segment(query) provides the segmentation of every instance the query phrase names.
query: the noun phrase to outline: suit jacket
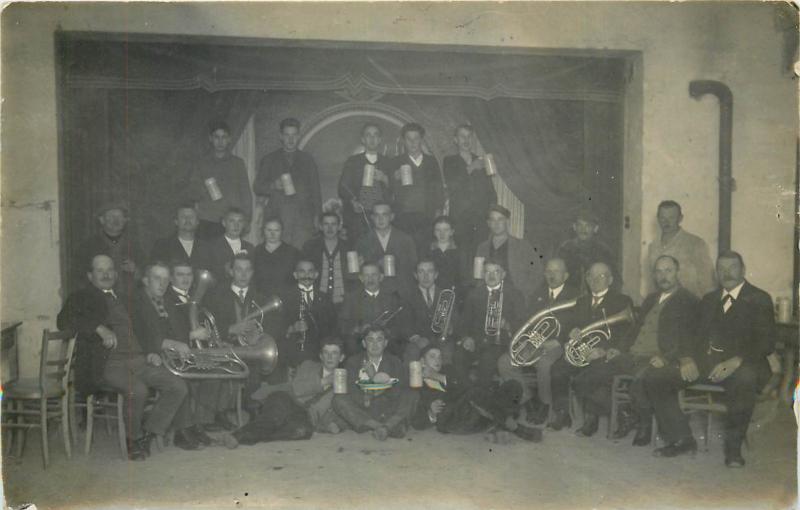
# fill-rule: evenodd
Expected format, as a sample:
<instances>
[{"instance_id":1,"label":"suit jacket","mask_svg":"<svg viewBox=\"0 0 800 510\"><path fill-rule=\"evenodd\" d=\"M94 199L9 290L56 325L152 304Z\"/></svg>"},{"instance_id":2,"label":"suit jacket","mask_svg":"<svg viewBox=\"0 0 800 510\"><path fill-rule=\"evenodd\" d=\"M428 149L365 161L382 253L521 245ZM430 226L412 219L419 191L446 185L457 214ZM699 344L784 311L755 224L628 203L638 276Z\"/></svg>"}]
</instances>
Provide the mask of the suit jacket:
<instances>
[{"instance_id":1,"label":"suit jacket","mask_svg":"<svg viewBox=\"0 0 800 510\"><path fill-rule=\"evenodd\" d=\"M467 164L459 154L445 156L443 163L443 172L450 201L450 216L463 225L472 225L481 224L485 226L487 212L490 206L497 203L497 195L491 177L487 176L485 170L479 169L474 171L470 174L467 169ZM479 156L473 154L473 160Z\"/></svg>"},{"instance_id":2,"label":"suit jacket","mask_svg":"<svg viewBox=\"0 0 800 510\"><path fill-rule=\"evenodd\" d=\"M309 360L305 360L300 364L294 377L291 382L292 393L299 403L303 403L307 402L328 389L322 385L322 375L323 367L321 361Z\"/></svg>"},{"instance_id":3,"label":"suit jacket","mask_svg":"<svg viewBox=\"0 0 800 510\"><path fill-rule=\"evenodd\" d=\"M345 162L338 185L338 194L343 204L343 212L345 223L349 225L355 220L363 220L363 214L354 212L351 201L355 199L364 205L368 216L372 206L377 202L391 200L389 187L382 182L375 181L372 187L362 189L364 166L371 163L366 159L365 153L360 153L349 157ZM391 180L392 176L389 172L389 162L387 158L379 154L374 166L386 174Z\"/></svg>"},{"instance_id":4,"label":"suit jacket","mask_svg":"<svg viewBox=\"0 0 800 510\"><path fill-rule=\"evenodd\" d=\"M465 301L460 321L456 324L455 329L456 336L460 338L467 336L472 337L480 347L482 340L486 337L485 328L486 311L488 299L488 289L484 283L471 290ZM503 298L502 317L508 323L508 330L502 329L500 337L501 343L508 344L511 336L522 324L527 317L525 313L525 305L523 295L512 285L506 281L503 288Z\"/></svg>"},{"instance_id":5,"label":"suit jacket","mask_svg":"<svg viewBox=\"0 0 800 510\"><path fill-rule=\"evenodd\" d=\"M408 336L419 335L433 341L440 336L433 332L430 327L439 298L443 289L435 285L433 300L429 308L418 285L412 291L404 297L403 301L407 311L405 324L407 325L405 332ZM451 317L450 324L453 328L458 323L458 317L455 303Z\"/></svg>"},{"instance_id":6,"label":"suit jacket","mask_svg":"<svg viewBox=\"0 0 800 510\"><path fill-rule=\"evenodd\" d=\"M671 362L676 360L680 357L685 345L694 343L695 331L697 325L698 299L691 293L681 286L664 304L659 316L657 337L659 350L662 357ZM634 343L647 315L659 301L661 291L649 294L642 304L638 318L631 331L631 346Z\"/></svg>"},{"instance_id":7,"label":"suit jacket","mask_svg":"<svg viewBox=\"0 0 800 510\"><path fill-rule=\"evenodd\" d=\"M316 236L305 243L302 249L302 256L314 262L316 268L320 275L322 274L322 268L326 261L325 253L327 250L325 246L325 242L322 236ZM347 268L347 252L355 249L350 241L339 238L336 250L340 255L340 263L344 287L345 292L350 292L357 286L358 280L358 273L349 274ZM322 284L319 277L314 288L318 290Z\"/></svg>"},{"instance_id":8,"label":"suit jacket","mask_svg":"<svg viewBox=\"0 0 800 510\"><path fill-rule=\"evenodd\" d=\"M566 334L562 336L564 341L568 341L569 332L575 327L581 329L590 324L611 316L633 306L632 301L629 297L613 290L609 289L602 302L596 307L592 309L592 295L588 294L581 296L566 322ZM622 322L610 326L611 336L609 342L597 346L605 349L614 348L626 353L634 341L631 336L632 324Z\"/></svg>"},{"instance_id":9,"label":"suit jacket","mask_svg":"<svg viewBox=\"0 0 800 510\"><path fill-rule=\"evenodd\" d=\"M417 430L425 430L436 425L430 421L429 413L429 409L432 402L438 399L442 400L447 404L453 402L458 395L466 388L462 386L460 382L456 380L452 370L448 367L443 367L442 372L446 377L446 384L442 386L444 391L431 387L425 381L419 392L420 397L410 419L410 423L413 428Z\"/></svg>"},{"instance_id":10,"label":"suit jacket","mask_svg":"<svg viewBox=\"0 0 800 510\"><path fill-rule=\"evenodd\" d=\"M139 289L135 294L132 301L131 321L134 333L139 340L143 350L147 353L160 353L162 349L162 343L164 339L170 339L188 343L190 330L187 316L179 312L173 301L165 297L164 306L168 316L167 321L162 321L153 303L143 289Z\"/></svg>"},{"instance_id":11,"label":"suit jacket","mask_svg":"<svg viewBox=\"0 0 800 510\"><path fill-rule=\"evenodd\" d=\"M437 211L442 209L444 205L444 195L441 171L436 158L428 154L424 154L421 165L417 167L407 154L401 154L390 161L388 174L391 192L394 198L394 210L396 214L415 213L421 213L432 219ZM412 169L413 184L409 186L403 186L400 179L394 177L394 172L407 163Z\"/></svg>"},{"instance_id":12,"label":"suit jacket","mask_svg":"<svg viewBox=\"0 0 800 510\"><path fill-rule=\"evenodd\" d=\"M207 242L207 264L217 281L217 285L223 285L230 280L226 270L226 266L233 258L235 254L223 235ZM254 246L246 240L242 239L241 244L242 251L246 251L252 259L254 252Z\"/></svg>"},{"instance_id":13,"label":"suit jacket","mask_svg":"<svg viewBox=\"0 0 800 510\"><path fill-rule=\"evenodd\" d=\"M187 254L179 240L176 234L168 237L156 240L151 250L150 260L159 260L169 264L173 261L188 260L192 267L196 270L206 269L210 270L211 263L208 244L206 240L195 238L191 256Z\"/></svg>"},{"instance_id":14,"label":"suit jacket","mask_svg":"<svg viewBox=\"0 0 800 510\"><path fill-rule=\"evenodd\" d=\"M540 256L541 250L537 251L526 240L509 236L507 241L508 245L508 259L507 278L528 300L543 280L543 266ZM491 238L478 245L476 255L482 257L489 257Z\"/></svg>"},{"instance_id":15,"label":"suit jacket","mask_svg":"<svg viewBox=\"0 0 800 510\"><path fill-rule=\"evenodd\" d=\"M282 332L278 335L286 340L282 342L284 348L278 352L288 361L288 366L298 366L304 359L319 360L320 342L325 336L331 335L336 336L338 332L336 312L330 298L316 290L314 292L314 298L310 308L306 314L306 323L309 328L306 332L306 340L303 346L303 351L299 351L299 333L288 334L288 328L299 320L301 291L295 286L284 290L280 295L283 304L281 316L282 322L278 329Z\"/></svg>"},{"instance_id":16,"label":"suit jacket","mask_svg":"<svg viewBox=\"0 0 800 510\"><path fill-rule=\"evenodd\" d=\"M237 307L239 298L232 290L229 283L219 285L209 294L204 302L205 306L215 319L222 341L227 341L229 337L228 329L232 325L237 323ZM272 311L264 314L260 322L266 333L270 335L278 342L280 341L282 319L279 311ZM248 289L245 300L243 316L267 302L267 298L256 291L252 285Z\"/></svg>"},{"instance_id":17,"label":"suit jacket","mask_svg":"<svg viewBox=\"0 0 800 510\"><path fill-rule=\"evenodd\" d=\"M741 356L744 363L759 363L774 350L774 344L776 335L773 303L769 294L746 281L737 298L726 314L722 312L722 290L718 289L705 295L701 301L696 346L686 350L701 360L709 349L710 344L725 351L719 354L720 361L736 356Z\"/></svg>"},{"instance_id":18,"label":"suit jacket","mask_svg":"<svg viewBox=\"0 0 800 510\"><path fill-rule=\"evenodd\" d=\"M575 299L579 293L575 288L566 283L554 302L550 300L549 287L545 280L537 289L531 297L528 308L529 312L525 320L527 320L544 309ZM559 321L562 326L557 340L563 341L569 331L565 329L565 321L568 321L571 313L571 308L555 311L553 314Z\"/></svg>"},{"instance_id":19,"label":"suit jacket","mask_svg":"<svg viewBox=\"0 0 800 510\"><path fill-rule=\"evenodd\" d=\"M391 254L395 256L396 276L384 279L384 284L393 291L406 292L415 284L413 277L417 261L416 245L412 237L393 226L385 252L375 232L371 231L366 235L361 237L356 244L356 249L366 262L372 262L382 264L384 255Z\"/></svg>"},{"instance_id":20,"label":"suit jacket","mask_svg":"<svg viewBox=\"0 0 800 510\"><path fill-rule=\"evenodd\" d=\"M265 243L260 244L253 250L254 272L252 283L260 293L269 296L279 294L287 288L295 285L293 274L296 264L301 255L298 249L289 244L282 242L274 252L270 253L266 250Z\"/></svg>"},{"instance_id":21,"label":"suit jacket","mask_svg":"<svg viewBox=\"0 0 800 510\"><path fill-rule=\"evenodd\" d=\"M401 306L401 301L399 297L382 286L378 296L374 298L369 297L363 287L353 293L346 295L341 313L339 326L342 335L345 340L347 353L354 353L363 350L360 341L360 336L353 332L355 328L369 324L380 316L384 311L393 312ZM390 345L399 342L405 327L399 314L386 325L391 331ZM400 346L392 349L397 352Z\"/></svg>"}]
</instances>

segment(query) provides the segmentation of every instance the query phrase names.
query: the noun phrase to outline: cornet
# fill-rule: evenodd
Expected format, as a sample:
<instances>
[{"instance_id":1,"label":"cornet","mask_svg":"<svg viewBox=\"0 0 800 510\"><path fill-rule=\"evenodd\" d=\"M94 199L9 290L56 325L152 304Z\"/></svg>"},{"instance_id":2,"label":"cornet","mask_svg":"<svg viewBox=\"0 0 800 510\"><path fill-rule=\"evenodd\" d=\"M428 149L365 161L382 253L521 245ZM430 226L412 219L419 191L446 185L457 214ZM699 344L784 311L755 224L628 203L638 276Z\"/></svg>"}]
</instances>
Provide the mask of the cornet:
<instances>
[{"instance_id":1,"label":"cornet","mask_svg":"<svg viewBox=\"0 0 800 510\"><path fill-rule=\"evenodd\" d=\"M439 336L439 340L443 342L446 340L455 303L455 294L454 289L442 289L438 298L436 304L430 327L431 331Z\"/></svg>"},{"instance_id":2,"label":"cornet","mask_svg":"<svg viewBox=\"0 0 800 510\"><path fill-rule=\"evenodd\" d=\"M605 311L603 311L604 319L599 320L586 326L580 330L580 336L576 339L570 339L564 347L564 356L567 361L574 366L581 367L588 365L590 352L601 342L611 340L611 333L610 326L622 322L635 322L635 316L631 307L627 307L626 309L609 317L605 317Z\"/></svg>"},{"instance_id":3,"label":"cornet","mask_svg":"<svg viewBox=\"0 0 800 510\"><path fill-rule=\"evenodd\" d=\"M502 317L504 294L503 289L504 281L501 281L498 294L499 297L493 299L494 292L488 292L486 311L484 332L487 340L492 337L495 345L500 345L500 337L502 321Z\"/></svg>"}]
</instances>

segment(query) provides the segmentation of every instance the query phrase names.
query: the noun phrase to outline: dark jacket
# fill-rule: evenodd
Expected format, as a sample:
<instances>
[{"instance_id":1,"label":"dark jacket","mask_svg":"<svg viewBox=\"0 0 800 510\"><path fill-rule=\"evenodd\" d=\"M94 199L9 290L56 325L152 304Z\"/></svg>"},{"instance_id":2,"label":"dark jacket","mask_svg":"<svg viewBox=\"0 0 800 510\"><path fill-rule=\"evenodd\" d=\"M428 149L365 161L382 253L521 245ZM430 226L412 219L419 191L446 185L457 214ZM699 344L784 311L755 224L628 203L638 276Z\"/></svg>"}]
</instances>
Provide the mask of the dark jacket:
<instances>
[{"instance_id":1,"label":"dark jacket","mask_svg":"<svg viewBox=\"0 0 800 510\"><path fill-rule=\"evenodd\" d=\"M188 260L194 270L204 269L211 270L211 263L208 243L206 240L195 238L193 244L191 257L186 253L176 234L174 234L168 237L156 240L152 248L150 256L150 260L154 261L158 260L169 264L175 261Z\"/></svg>"},{"instance_id":2,"label":"dark jacket","mask_svg":"<svg viewBox=\"0 0 800 510\"><path fill-rule=\"evenodd\" d=\"M383 255L390 254L395 256L396 276L384 279L384 285L394 291L401 292L407 292L414 284L413 274L416 268L417 258L416 246L412 237L393 226L385 252L376 233L372 231L358 240L356 249L366 262L378 263L383 268Z\"/></svg>"},{"instance_id":3,"label":"dark jacket","mask_svg":"<svg viewBox=\"0 0 800 510\"><path fill-rule=\"evenodd\" d=\"M571 316L567 323L566 333L563 337L564 341L569 341L569 332L574 328L582 329L594 322L608 318L632 306L632 302L630 298L613 290L609 289L602 302L592 310L592 294L587 294L580 297L576 305L572 310ZM611 334L609 342L601 342L597 347L605 349L614 348L626 353L634 341L631 335L631 324L626 321L609 326ZM606 332L606 327L602 326L598 329Z\"/></svg>"},{"instance_id":4,"label":"dark jacket","mask_svg":"<svg viewBox=\"0 0 800 510\"><path fill-rule=\"evenodd\" d=\"M161 353L163 340L169 339L188 343L190 330L188 322L188 316L181 313L177 310L174 302L165 296L164 301L164 307L168 315L166 321L160 318L154 304L144 290L140 289L133 295L131 319L133 330L143 349L147 353Z\"/></svg>"},{"instance_id":5,"label":"dark jacket","mask_svg":"<svg viewBox=\"0 0 800 510\"><path fill-rule=\"evenodd\" d=\"M372 205L377 202L390 201L389 187L382 182L376 180L372 187L362 189L364 166L371 163L366 159L365 153L360 153L349 157L345 162L338 185L338 195L343 204L343 212L345 224L349 225L355 220L363 220L364 216L362 213L356 213L352 206L352 200L357 200L366 208L368 218ZM389 162L386 157L379 154L374 166L378 169L387 174L390 179L389 170Z\"/></svg>"},{"instance_id":6,"label":"dark jacket","mask_svg":"<svg viewBox=\"0 0 800 510\"><path fill-rule=\"evenodd\" d=\"M711 343L725 352L721 353L722 360L741 355L744 363L758 363L773 351L776 333L775 327L773 302L769 294L745 281L736 301L731 306L727 313L722 313L722 290L718 289L705 295L700 304L700 311L696 345L686 350L701 359L707 352Z\"/></svg>"},{"instance_id":7,"label":"dark jacket","mask_svg":"<svg viewBox=\"0 0 800 510\"><path fill-rule=\"evenodd\" d=\"M228 328L237 323L237 309L238 297L232 290L230 284L226 283L218 286L208 294L203 304L214 317L222 341L226 342L229 338ZM282 321L279 311L272 311L264 314L263 319L257 315L256 320L260 322L265 332L278 341L281 333L280 328ZM256 291L251 284L245 297L244 309L246 310L243 316L256 309L257 306L263 306L268 299Z\"/></svg>"},{"instance_id":8,"label":"dark jacket","mask_svg":"<svg viewBox=\"0 0 800 510\"><path fill-rule=\"evenodd\" d=\"M207 245L207 264L217 281L217 285L223 284L230 279L226 270L226 266L233 258L236 254L233 251L223 235L209 241ZM252 259L254 251L254 248L252 244L242 239L241 244L242 251L246 251Z\"/></svg>"},{"instance_id":9,"label":"dark jacket","mask_svg":"<svg viewBox=\"0 0 800 510\"><path fill-rule=\"evenodd\" d=\"M482 339L486 338L485 329L486 312L488 299L488 289L484 283L471 290L465 301L463 310L461 315L462 319L456 324L455 329L456 336L460 338L467 336L472 337L480 347ZM500 336L501 343L507 345L511 336L522 324L526 318L525 313L525 300L520 291L506 281L503 288L502 318L506 320L509 329L503 329Z\"/></svg>"},{"instance_id":10,"label":"dark jacket","mask_svg":"<svg viewBox=\"0 0 800 510\"><path fill-rule=\"evenodd\" d=\"M308 329L305 334L305 341L301 352L300 349L301 334L296 332L289 335L287 329L300 319L300 289L295 286L291 288L286 288L280 295L282 301L280 333L280 337L286 339L279 344L279 353L288 362L288 366L295 367L306 359L319 360L320 340L326 336L338 336L337 319L333 305L329 297L317 290L314 291L314 298L310 308L305 315Z\"/></svg>"},{"instance_id":11,"label":"dark jacket","mask_svg":"<svg viewBox=\"0 0 800 510\"><path fill-rule=\"evenodd\" d=\"M347 253L356 249L349 240L339 239L336 249L340 256L340 263L344 287L345 292L350 292L357 286L358 280L358 273L348 273L347 264ZM306 242L302 249L302 256L313 262L319 274L321 275L323 266L326 262L325 252L327 251L324 239L321 235L313 238ZM318 279L314 287L318 290L323 283ZM323 285L327 285L326 281Z\"/></svg>"},{"instance_id":12,"label":"dark jacket","mask_svg":"<svg viewBox=\"0 0 800 510\"><path fill-rule=\"evenodd\" d=\"M346 353L351 354L362 351L363 347L360 342L360 336L354 333L354 328L364 326L374 321L384 312L392 313L401 306L401 301L396 293L391 292L382 286L378 296L374 298L370 297L362 287L346 296L340 316L339 327L346 345ZM402 311L385 325L390 331L390 350L397 353L402 352L399 344L405 327L402 323Z\"/></svg>"},{"instance_id":13,"label":"dark jacket","mask_svg":"<svg viewBox=\"0 0 800 510\"><path fill-rule=\"evenodd\" d=\"M695 335L695 329L697 325L698 299L684 288L680 287L664 304L658 319L658 345L661 356L670 362L676 361L681 356L683 345L694 343ZM658 302L661 291L649 295L642 304L637 320L631 331L631 346L634 343L647 315Z\"/></svg>"},{"instance_id":14,"label":"dark jacket","mask_svg":"<svg viewBox=\"0 0 800 510\"><path fill-rule=\"evenodd\" d=\"M549 287L546 281L539 286L531 297L528 309L528 315L523 319L526 321L544 309L576 299L578 292L573 286L566 283L554 302L550 300L549 291ZM561 341L565 339L569 332L565 327L565 321L568 321L573 308L567 308L553 312L553 314L562 326L559 335L557 339Z\"/></svg>"},{"instance_id":15,"label":"dark jacket","mask_svg":"<svg viewBox=\"0 0 800 510\"><path fill-rule=\"evenodd\" d=\"M443 289L437 286L435 287L433 301L429 308L427 304L420 288L416 286L402 298L407 312L405 316L407 323L405 330L408 336L419 335L430 340L438 339L440 335L432 331L430 326L434 316L441 293ZM454 328L458 321L458 316L455 303L454 305L450 321L450 326Z\"/></svg>"},{"instance_id":16,"label":"dark jacket","mask_svg":"<svg viewBox=\"0 0 800 510\"><path fill-rule=\"evenodd\" d=\"M432 219L436 211L442 209L444 204L444 195L442 181L442 175L436 158L428 154L423 155L422 163L418 168L406 154L402 154L390 160L388 175L392 194L394 198L394 204L393 211L399 215L409 213L421 213ZM403 186L400 179L394 176L395 171L407 163L412 168L413 184L408 186Z\"/></svg>"}]
</instances>

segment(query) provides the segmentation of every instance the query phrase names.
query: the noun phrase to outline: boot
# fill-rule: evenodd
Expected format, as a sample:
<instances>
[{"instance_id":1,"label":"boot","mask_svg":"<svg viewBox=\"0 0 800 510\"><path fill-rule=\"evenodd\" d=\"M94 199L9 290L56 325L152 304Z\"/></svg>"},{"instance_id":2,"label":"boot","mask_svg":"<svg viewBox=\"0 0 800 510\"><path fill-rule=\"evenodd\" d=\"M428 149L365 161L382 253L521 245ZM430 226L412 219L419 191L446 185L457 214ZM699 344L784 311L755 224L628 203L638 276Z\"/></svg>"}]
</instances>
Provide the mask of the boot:
<instances>
[{"instance_id":1,"label":"boot","mask_svg":"<svg viewBox=\"0 0 800 510\"><path fill-rule=\"evenodd\" d=\"M597 415L589 413L585 413L584 423L580 429L575 433L579 436L584 437L590 437L596 433L599 427L599 418Z\"/></svg>"},{"instance_id":2,"label":"boot","mask_svg":"<svg viewBox=\"0 0 800 510\"><path fill-rule=\"evenodd\" d=\"M553 413L555 414L553 418L547 425L547 427L553 430L557 431L563 428L571 428L572 424L571 418L569 414L566 410L558 409Z\"/></svg>"},{"instance_id":3,"label":"boot","mask_svg":"<svg viewBox=\"0 0 800 510\"><path fill-rule=\"evenodd\" d=\"M633 446L645 446L649 445L651 441L652 431L652 421L648 419L649 420L640 419L633 442Z\"/></svg>"},{"instance_id":4,"label":"boot","mask_svg":"<svg viewBox=\"0 0 800 510\"><path fill-rule=\"evenodd\" d=\"M612 435L612 439L624 439L630 432L630 431L637 427L638 421L638 416L627 408L624 408L619 411L618 426L617 430Z\"/></svg>"}]
</instances>

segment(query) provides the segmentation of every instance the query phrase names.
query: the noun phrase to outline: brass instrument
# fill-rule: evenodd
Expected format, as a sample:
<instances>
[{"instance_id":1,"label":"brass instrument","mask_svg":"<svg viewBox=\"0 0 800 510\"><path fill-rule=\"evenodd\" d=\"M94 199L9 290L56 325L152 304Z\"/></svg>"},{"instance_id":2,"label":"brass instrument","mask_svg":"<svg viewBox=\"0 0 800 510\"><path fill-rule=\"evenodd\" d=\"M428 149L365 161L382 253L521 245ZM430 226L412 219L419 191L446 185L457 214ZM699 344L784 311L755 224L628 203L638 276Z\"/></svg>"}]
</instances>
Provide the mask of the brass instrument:
<instances>
[{"instance_id":1,"label":"brass instrument","mask_svg":"<svg viewBox=\"0 0 800 510\"><path fill-rule=\"evenodd\" d=\"M516 367L525 367L534 365L541 357L540 347L548 340L557 338L561 330L561 325L554 313L560 310L574 307L577 302L576 298L544 309L532 316L514 335L509 346L509 353L512 365Z\"/></svg>"},{"instance_id":2,"label":"brass instrument","mask_svg":"<svg viewBox=\"0 0 800 510\"><path fill-rule=\"evenodd\" d=\"M189 353L182 354L174 349L165 349L162 353L162 359L166 368L173 374L186 379L246 379L249 374L249 366L242 360L256 360L264 362L261 368L263 373L270 373L277 365L278 355L276 342L272 337L261 332L252 344L244 346L230 346L222 341L213 315L199 306L199 302L215 281L210 272L200 271L197 278L198 282L189 304L189 320L192 330L204 327L209 330L211 338L207 341L195 340L194 346ZM265 305L244 318L243 322L251 319L260 314L280 306L280 299L274 298ZM202 323L200 317L202 313L203 318Z\"/></svg>"},{"instance_id":3,"label":"brass instrument","mask_svg":"<svg viewBox=\"0 0 800 510\"><path fill-rule=\"evenodd\" d=\"M622 322L635 322L635 316L631 307L627 307L626 309L609 317L605 317L605 311L603 311L604 318L588 325L580 330L580 336L576 339L570 339L564 347L564 356L567 361L574 366L581 367L588 365L589 361L589 354L600 342L610 340L611 336L610 326Z\"/></svg>"},{"instance_id":4,"label":"brass instrument","mask_svg":"<svg viewBox=\"0 0 800 510\"><path fill-rule=\"evenodd\" d=\"M301 290L299 304L298 321L303 321L306 325L306 330L293 332L288 336L293 337L297 337L295 341L299 351L303 353L307 339L307 332L308 322L307 318L313 320L313 317L308 312L304 297Z\"/></svg>"},{"instance_id":5,"label":"brass instrument","mask_svg":"<svg viewBox=\"0 0 800 510\"><path fill-rule=\"evenodd\" d=\"M436 304L430 327L431 331L439 336L439 341L444 342L448 334L455 302L455 295L454 288L441 290L438 298Z\"/></svg>"},{"instance_id":6,"label":"brass instrument","mask_svg":"<svg viewBox=\"0 0 800 510\"><path fill-rule=\"evenodd\" d=\"M380 316L379 316L371 322L370 321L369 326L374 327L384 327L398 314L404 309L401 305L393 311L387 310L383 311Z\"/></svg>"},{"instance_id":7,"label":"brass instrument","mask_svg":"<svg viewBox=\"0 0 800 510\"><path fill-rule=\"evenodd\" d=\"M257 331L253 334L247 335L232 335L232 342L242 346L254 345L260 337L265 336L262 324L265 313L278 310L282 307L282 302L280 298L276 296L272 296L264 305L259 306L252 300L248 306L248 313L236 324L242 324L252 320L258 317L255 323Z\"/></svg>"},{"instance_id":8,"label":"brass instrument","mask_svg":"<svg viewBox=\"0 0 800 510\"><path fill-rule=\"evenodd\" d=\"M501 281L498 294L498 298L493 299L494 292L488 291L486 311L484 331L487 340L492 337L495 345L500 345L500 338L502 319L502 315L504 294L503 291L504 281Z\"/></svg>"}]
</instances>

